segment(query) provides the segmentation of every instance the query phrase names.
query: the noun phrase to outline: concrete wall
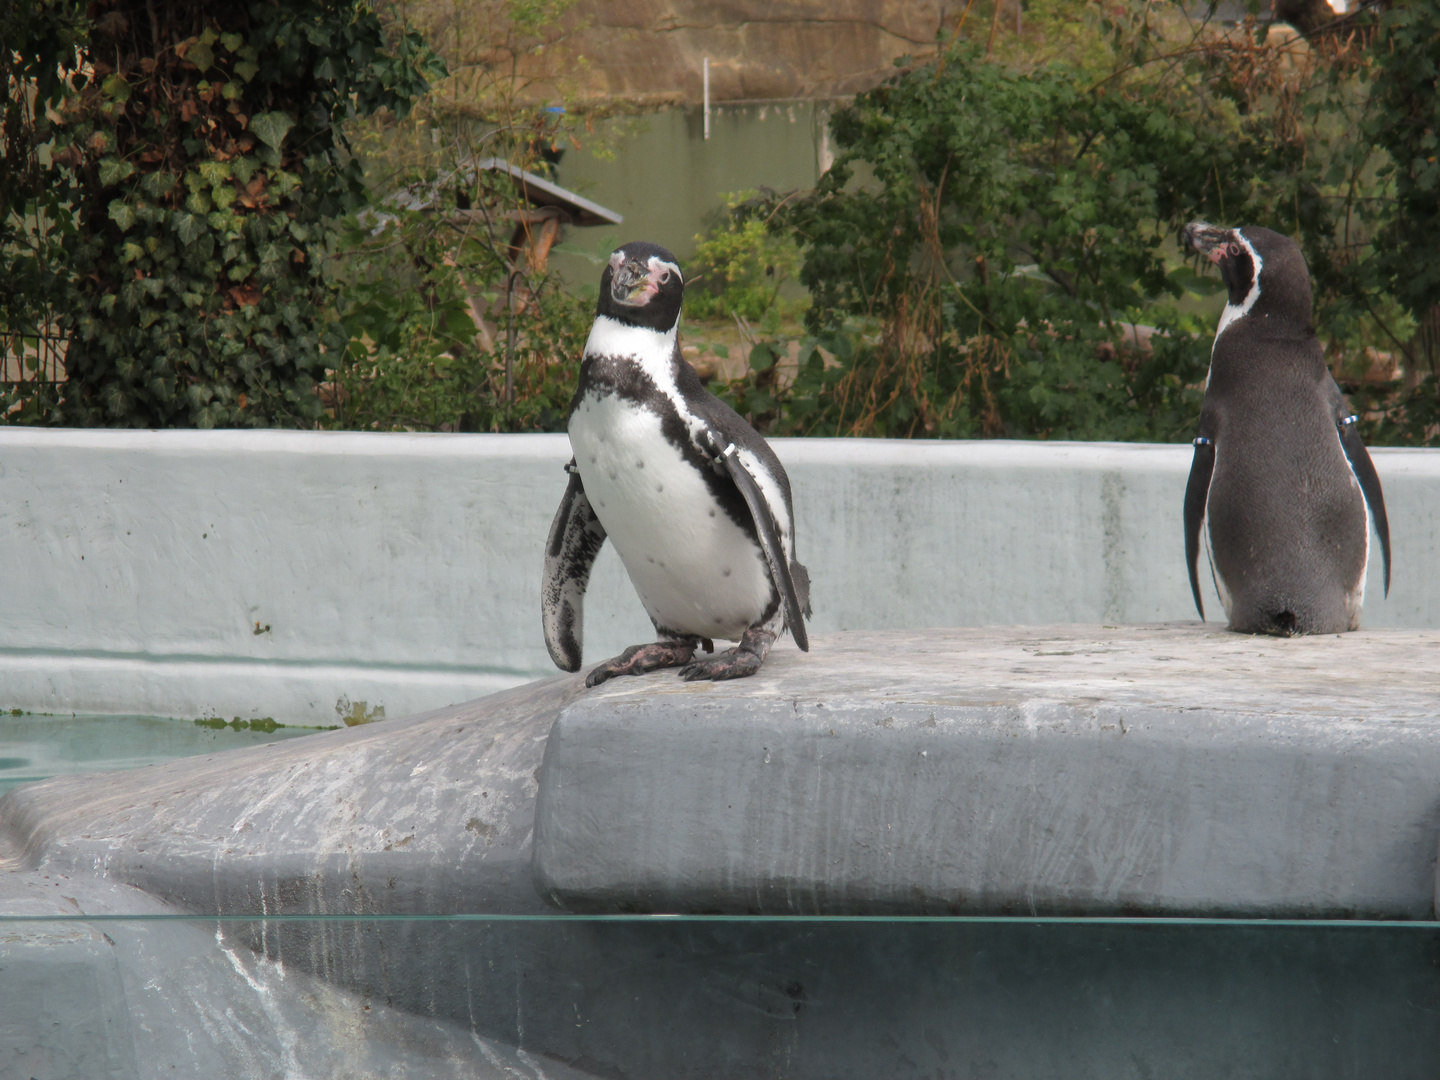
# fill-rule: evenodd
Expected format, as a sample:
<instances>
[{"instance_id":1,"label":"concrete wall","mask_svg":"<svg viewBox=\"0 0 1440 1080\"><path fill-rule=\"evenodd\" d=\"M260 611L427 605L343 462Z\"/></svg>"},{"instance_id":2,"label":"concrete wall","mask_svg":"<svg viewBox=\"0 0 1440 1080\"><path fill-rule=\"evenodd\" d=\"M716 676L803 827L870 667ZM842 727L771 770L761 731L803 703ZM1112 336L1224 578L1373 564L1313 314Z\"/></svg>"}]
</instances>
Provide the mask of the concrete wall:
<instances>
[{"instance_id":1,"label":"concrete wall","mask_svg":"<svg viewBox=\"0 0 1440 1080\"><path fill-rule=\"evenodd\" d=\"M338 714L382 708L391 716L457 702L553 672L539 628L538 589L543 541L565 482L566 437L264 432L0 431L0 707L44 711L276 717L285 722L336 723ZM1190 447L1117 444L775 440L796 491L799 553L814 580L814 630L1085 622L1120 623L1194 619L1183 560L1181 505ZM1440 626L1440 453L1383 449L1374 455L1387 494L1396 559L1391 597L1382 599L1377 558L1372 563L1366 626ZM612 550L604 549L586 609L587 663L649 638L651 629ZM1222 610L1207 581L1206 611L1214 620Z\"/></svg>"}]
</instances>

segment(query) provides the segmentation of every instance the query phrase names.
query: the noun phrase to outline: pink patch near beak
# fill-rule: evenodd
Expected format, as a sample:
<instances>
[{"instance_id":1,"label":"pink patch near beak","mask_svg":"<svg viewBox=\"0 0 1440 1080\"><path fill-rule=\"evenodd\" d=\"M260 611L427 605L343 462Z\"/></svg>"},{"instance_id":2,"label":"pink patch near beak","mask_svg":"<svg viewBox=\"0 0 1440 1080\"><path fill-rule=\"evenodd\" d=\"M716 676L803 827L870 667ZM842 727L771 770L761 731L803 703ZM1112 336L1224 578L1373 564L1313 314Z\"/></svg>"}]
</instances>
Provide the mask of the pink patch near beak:
<instances>
[{"instance_id":1,"label":"pink patch near beak","mask_svg":"<svg viewBox=\"0 0 1440 1080\"><path fill-rule=\"evenodd\" d=\"M1224 246L1222 245L1206 253L1211 262L1217 264L1224 256Z\"/></svg>"}]
</instances>

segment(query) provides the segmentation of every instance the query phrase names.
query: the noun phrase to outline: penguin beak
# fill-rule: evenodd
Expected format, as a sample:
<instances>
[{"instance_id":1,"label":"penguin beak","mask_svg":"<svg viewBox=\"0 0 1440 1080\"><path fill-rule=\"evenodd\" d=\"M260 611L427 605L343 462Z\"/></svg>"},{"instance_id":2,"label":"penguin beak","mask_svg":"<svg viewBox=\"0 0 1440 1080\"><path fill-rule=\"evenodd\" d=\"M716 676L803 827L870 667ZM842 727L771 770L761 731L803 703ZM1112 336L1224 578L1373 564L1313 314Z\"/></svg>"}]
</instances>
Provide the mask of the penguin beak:
<instances>
[{"instance_id":1,"label":"penguin beak","mask_svg":"<svg viewBox=\"0 0 1440 1080\"><path fill-rule=\"evenodd\" d=\"M612 258L612 276L610 289L612 300L618 304L631 307L643 307L659 289L657 269L619 256L619 266L616 258Z\"/></svg>"},{"instance_id":2,"label":"penguin beak","mask_svg":"<svg viewBox=\"0 0 1440 1080\"><path fill-rule=\"evenodd\" d=\"M1218 228L1207 223L1198 221L1186 225L1182 231L1185 242L1196 251L1204 255L1214 263L1218 263L1226 252L1226 246L1231 239L1230 231Z\"/></svg>"}]
</instances>

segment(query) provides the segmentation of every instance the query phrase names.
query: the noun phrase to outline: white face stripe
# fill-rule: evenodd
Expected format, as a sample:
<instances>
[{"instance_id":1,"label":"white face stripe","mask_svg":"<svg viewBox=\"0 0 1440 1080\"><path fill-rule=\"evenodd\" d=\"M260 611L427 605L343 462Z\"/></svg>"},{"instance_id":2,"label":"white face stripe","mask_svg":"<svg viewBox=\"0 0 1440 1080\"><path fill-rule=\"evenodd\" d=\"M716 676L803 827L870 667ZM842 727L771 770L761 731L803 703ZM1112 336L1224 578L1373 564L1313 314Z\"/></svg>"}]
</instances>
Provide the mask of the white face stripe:
<instances>
[{"instance_id":1,"label":"white face stripe","mask_svg":"<svg viewBox=\"0 0 1440 1080\"><path fill-rule=\"evenodd\" d=\"M1248 314L1260 296L1260 277L1264 262L1254 247L1240 229L1235 229L1233 235L1249 254L1252 261L1252 281L1249 291L1239 306L1228 302L1220 318L1216 333L1216 342L1226 329L1238 319ZM1212 356L1214 351L1214 346L1212 342Z\"/></svg>"},{"instance_id":2,"label":"white face stripe","mask_svg":"<svg viewBox=\"0 0 1440 1080\"><path fill-rule=\"evenodd\" d=\"M657 268L667 269L673 272L680 280L683 285L684 280L679 266L675 263L664 260L652 255L647 262L653 276Z\"/></svg>"}]
</instances>

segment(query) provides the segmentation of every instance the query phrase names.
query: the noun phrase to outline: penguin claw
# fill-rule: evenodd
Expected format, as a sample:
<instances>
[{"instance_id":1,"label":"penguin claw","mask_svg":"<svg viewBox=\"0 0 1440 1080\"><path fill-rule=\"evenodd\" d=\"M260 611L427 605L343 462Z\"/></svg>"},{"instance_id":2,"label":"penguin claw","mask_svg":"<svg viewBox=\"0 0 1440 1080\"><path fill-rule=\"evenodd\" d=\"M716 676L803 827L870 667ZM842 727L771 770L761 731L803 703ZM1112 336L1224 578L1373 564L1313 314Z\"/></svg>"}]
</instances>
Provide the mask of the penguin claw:
<instances>
[{"instance_id":1,"label":"penguin claw","mask_svg":"<svg viewBox=\"0 0 1440 1080\"><path fill-rule=\"evenodd\" d=\"M695 642L669 641L660 641L653 643L629 647L619 656L603 662L595 667L586 677L586 688L592 688L613 677L623 675L641 675L661 668L678 666L688 663L698 647Z\"/></svg>"}]
</instances>

